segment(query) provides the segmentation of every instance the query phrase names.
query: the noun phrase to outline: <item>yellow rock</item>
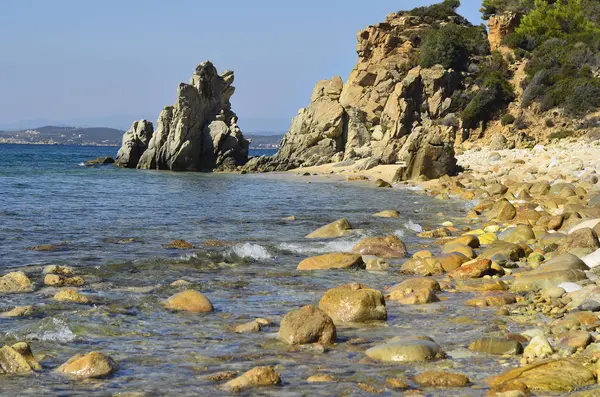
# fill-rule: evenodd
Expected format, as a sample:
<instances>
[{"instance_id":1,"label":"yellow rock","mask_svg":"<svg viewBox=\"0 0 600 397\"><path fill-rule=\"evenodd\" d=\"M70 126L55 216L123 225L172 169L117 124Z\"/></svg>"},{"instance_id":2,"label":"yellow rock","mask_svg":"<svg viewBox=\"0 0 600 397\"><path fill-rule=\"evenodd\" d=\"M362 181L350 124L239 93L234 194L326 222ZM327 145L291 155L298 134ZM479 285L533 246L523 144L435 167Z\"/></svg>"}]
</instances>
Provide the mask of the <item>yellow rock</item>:
<instances>
[{"instance_id":1,"label":"yellow rock","mask_svg":"<svg viewBox=\"0 0 600 397\"><path fill-rule=\"evenodd\" d=\"M115 372L118 368L117 365L111 357L100 352L91 352L85 355L78 354L70 359L58 368L58 372L82 378L100 378L108 376Z\"/></svg>"},{"instance_id":2,"label":"yellow rock","mask_svg":"<svg viewBox=\"0 0 600 397\"><path fill-rule=\"evenodd\" d=\"M350 234L352 228L350 224L347 219L343 218L331 223L324 226L307 235L306 238L313 239L324 239L340 237Z\"/></svg>"},{"instance_id":3,"label":"yellow rock","mask_svg":"<svg viewBox=\"0 0 600 397\"><path fill-rule=\"evenodd\" d=\"M478 237L480 244L484 245L488 245L492 243L497 240L497 235L494 233L490 233L492 232L488 233L485 233L481 235L478 236Z\"/></svg>"},{"instance_id":4,"label":"yellow rock","mask_svg":"<svg viewBox=\"0 0 600 397\"><path fill-rule=\"evenodd\" d=\"M356 268L364 268L365 266L361 255L357 254L343 253L332 253L308 258L304 260L298 265L297 270L301 270L305 271L316 270L341 269Z\"/></svg>"},{"instance_id":5,"label":"yellow rock","mask_svg":"<svg viewBox=\"0 0 600 397\"><path fill-rule=\"evenodd\" d=\"M60 291L55 294L54 299L61 302L72 302L86 304L92 302L88 297L84 295L79 293L75 288L68 288Z\"/></svg>"},{"instance_id":6,"label":"yellow rock","mask_svg":"<svg viewBox=\"0 0 600 397\"><path fill-rule=\"evenodd\" d=\"M213 304L201 293L194 290L186 290L172 296L166 301L165 306L167 309L179 311L186 311L199 313L206 312L213 312Z\"/></svg>"}]
</instances>

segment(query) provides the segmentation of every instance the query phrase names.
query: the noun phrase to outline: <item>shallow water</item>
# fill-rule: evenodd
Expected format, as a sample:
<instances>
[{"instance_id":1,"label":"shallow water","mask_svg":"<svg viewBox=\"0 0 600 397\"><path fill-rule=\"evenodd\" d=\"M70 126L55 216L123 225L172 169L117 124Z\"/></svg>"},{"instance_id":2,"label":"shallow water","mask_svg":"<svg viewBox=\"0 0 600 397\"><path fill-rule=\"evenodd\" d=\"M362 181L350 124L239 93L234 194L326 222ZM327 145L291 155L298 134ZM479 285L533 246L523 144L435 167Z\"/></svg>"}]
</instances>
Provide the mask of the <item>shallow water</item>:
<instances>
[{"instance_id":1,"label":"shallow water","mask_svg":"<svg viewBox=\"0 0 600 397\"><path fill-rule=\"evenodd\" d=\"M28 340L45 369L39 374L2 377L1 395L72 395L101 396L140 391L151 395L196 396L199 391L219 396L216 384L201 377L222 370L244 371L258 365L276 365L284 386L251 391L252 395L365 395L355 384L362 381L383 388L387 377L401 375L411 376L425 369L447 368L467 374L478 387L461 390L459 394L443 390L426 389L426 396L462 395L475 396L485 395L483 378L503 371L500 363L515 365L517 361L470 354L465 347L477 337L499 331L504 325L493 320L494 309L466 308L463 302L474 294L442 294L448 301L415 307L388 303L388 322L338 330L340 342L325 353L287 347L276 340L277 325L257 334L234 334L229 327L263 316L278 322L284 314L303 305L316 303L327 289L355 280L381 290L402 280L397 264L385 272L337 271L300 274L294 268L307 256L336 251L349 251L362 236L396 233L407 243L410 253L421 249L428 242L415 237L420 226L432 227L463 215L466 203L457 201L439 201L408 189L372 189L361 183L325 182L312 177L283 178L271 175L232 175L123 170L111 166L88 168L79 165L87 159L114 154L116 148L0 145L0 273L23 269L38 286L35 293L1 296L0 309L16 305L35 304L39 309L34 318L0 319L0 344ZM402 365L363 364L364 350L395 335L431 335L451 357L434 363ZM52 263L73 266L88 281L82 291L92 297L95 305L58 304L51 299L56 289L43 287L41 267ZM74 354L93 350L109 353L121 367L109 380L73 381L52 372ZM168 285L179 278L189 281L212 300L217 312L206 315L167 312L160 302L180 290ZM328 241L307 241L302 237L319 226L346 216L358 231L351 237ZM309 384L304 379L319 372L333 374L340 382L328 384ZM174 251L163 246L175 239L185 239L199 248ZM402 215L400 219L377 219L370 214L387 209L398 209ZM203 241L220 240L232 243L229 247L205 248ZM27 248L48 244L56 245L56 251L34 251ZM469 316L473 321L465 324L453 320L459 316ZM346 342L358 337L366 340L359 345ZM298 217L294 223L280 219L291 215Z\"/></svg>"}]
</instances>

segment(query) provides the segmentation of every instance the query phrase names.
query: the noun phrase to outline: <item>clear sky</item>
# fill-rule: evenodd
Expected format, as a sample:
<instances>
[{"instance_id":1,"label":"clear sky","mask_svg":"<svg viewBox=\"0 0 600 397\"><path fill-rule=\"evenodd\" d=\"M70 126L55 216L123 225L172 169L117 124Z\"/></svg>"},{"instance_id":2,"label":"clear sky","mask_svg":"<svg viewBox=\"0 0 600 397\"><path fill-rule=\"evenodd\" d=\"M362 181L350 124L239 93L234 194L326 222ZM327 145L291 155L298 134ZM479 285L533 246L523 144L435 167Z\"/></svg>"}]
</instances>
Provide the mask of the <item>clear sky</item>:
<instances>
[{"instance_id":1,"label":"clear sky","mask_svg":"<svg viewBox=\"0 0 600 397\"><path fill-rule=\"evenodd\" d=\"M235 70L237 91L232 100L234 109L240 118L240 125L244 131L285 131L299 108L307 105L314 84L319 80L339 75L346 79L356 60L356 33L364 27L384 20L387 13L433 3L433 0L231 0L225 1L211 0L0 0L0 128L14 127L20 128L49 123L107 126L126 129L133 119L145 118L155 121L162 107L174 103L177 83L189 80L196 64L209 58L219 70ZM475 23L480 23L479 14L480 0L462 0L461 13Z\"/></svg>"}]
</instances>

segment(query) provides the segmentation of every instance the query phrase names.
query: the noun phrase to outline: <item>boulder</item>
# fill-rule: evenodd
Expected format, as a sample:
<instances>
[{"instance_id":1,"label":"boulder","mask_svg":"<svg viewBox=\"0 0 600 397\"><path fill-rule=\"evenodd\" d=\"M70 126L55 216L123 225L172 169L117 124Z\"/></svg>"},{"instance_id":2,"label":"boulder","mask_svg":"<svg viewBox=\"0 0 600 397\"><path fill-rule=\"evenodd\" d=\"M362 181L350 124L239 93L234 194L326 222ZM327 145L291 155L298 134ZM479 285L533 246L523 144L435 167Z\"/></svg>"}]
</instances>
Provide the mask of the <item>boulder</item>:
<instances>
[{"instance_id":1,"label":"boulder","mask_svg":"<svg viewBox=\"0 0 600 397\"><path fill-rule=\"evenodd\" d=\"M31 372L34 368L33 369L26 357L13 347L9 346L3 346L0 350L0 374L10 374Z\"/></svg>"},{"instance_id":2,"label":"boulder","mask_svg":"<svg viewBox=\"0 0 600 397\"><path fill-rule=\"evenodd\" d=\"M71 302L81 304L87 304L91 303L91 299L87 296L78 292L76 288L67 288L59 291L55 294L53 299L60 302Z\"/></svg>"},{"instance_id":3,"label":"boulder","mask_svg":"<svg viewBox=\"0 0 600 397\"><path fill-rule=\"evenodd\" d=\"M545 391L568 392L587 386L595 384L596 382L593 372L582 365L572 360L564 359L552 360L541 361L511 370L498 376L488 379L488 383L492 386L498 386L509 382L518 381L524 383L530 390Z\"/></svg>"},{"instance_id":4,"label":"boulder","mask_svg":"<svg viewBox=\"0 0 600 397\"><path fill-rule=\"evenodd\" d=\"M281 382L280 376L272 366L264 366L260 367L255 367L236 378L229 381L222 386L223 389L232 392L240 392L252 388L270 386L279 385Z\"/></svg>"},{"instance_id":5,"label":"boulder","mask_svg":"<svg viewBox=\"0 0 600 397\"><path fill-rule=\"evenodd\" d=\"M316 343L327 345L335 343L336 337L336 328L331 318L323 311L312 305L308 305L285 315L280 324L279 339L288 344L293 345Z\"/></svg>"},{"instance_id":6,"label":"boulder","mask_svg":"<svg viewBox=\"0 0 600 397\"><path fill-rule=\"evenodd\" d=\"M165 303L165 307L170 310L179 311L185 311L198 313L213 312L213 306L209 299L200 292L193 290L185 290L174 295L167 299Z\"/></svg>"},{"instance_id":7,"label":"boulder","mask_svg":"<svg viewBox=\"0 0 600 397\"><path fill-rule=\"evenodd\" d=\"M84 163L86 167L92 167L102 165L107 165L115 163L115 160L111 157L106 156L108 157L100 157L95 159L89 160Z\"/></svg>"},{"instance_id":8,"label":"boulder","mask_svg":"<svg viewBox=\"0 0 600 397\"><path fill-rule=\"evenodd\" d=\"M358 244L353 247L352 252L362 255L373 255L379 257L388 259L391 258L404 258L407 253L406 247L400 238L394 235L389 235L385 237L367 237L361 240Z\"/></svg>"},{"instance_id":9,"label":"boulder","mask_svg":"<svg viewBox=\"0 0 600 397\"><path fill-rule=\"evenodd\" d=\"M352 233L351 230L352 228L350 224L347 219L343 218L326 225L314 231L306 236L306 238L313 239L324 239L335 238L345 236Z\"/></svg>"},{"instance_id":10,"label":"boulder","mask_svg":"<svg viewBox=\"0 0 600 397\"><path fill-rule=\"evenodd\" d=\"M497 201L494 205L490 211L489 216L491 219L495 219L499 221L509 221L514 219L517 213L516 209L507 199L503 198L503 199Z\"/></svg>"},{"instance_id":11,"label":"boulder","mask_svg":"<svg viewBox=\"0 0 600 397\"><path fill-rule=\"evenodd\" d=\"M563 283L568 282L575 282L585 280L588 278L583 270L565 269L567 270L541 271L536 271L521 273L519 277L514 280L511 285L511 290L516 292L527 291L535 291L558 286Z\"/></svg>"},{"instance_id":12,"label":"boulder","mask_svg":"<svg viewBox=\"0 0 600 397\"><path fill-rule=\"evenodd\" d=\"M400 218L400 215L398 211L394 210L385 210L374 214L373 216L377 217L388 218Z\"/></svg>"},{"instance_id":13,"label":"boulder","mask_svg":"<svg viewBox=\"0 0 600 397\"><path fill-rule=\"evenodd\" d=\"M15 293L32 292L33 287L31 280L21 270L16 272L12 272L0 277L0 293Z\"/></svg>"},{"instance_id":14,"label":"boulder","mask_svg":"<svg viewBox=\"0 0 600 397\"><path fill-rule=\"evenodd\" d=\"M485 275L489 275L492 273L491 262L489 259L476 259L462 265L458 268L449 273L449 277L457 279L476 278L480 278Z\"/></svg>"},{"instance_id":15,"label":"boulder","mask_svg":"<svg viewBox=\"0 0 600 397\"><path fill-rule=\"evenodd\" d=\"M120 164L131 168L179 171L210 171L214 169L232 169L247 163L249 143L245 138L237 125L237 117L231 109L230 99L236 89L232 86L235 75L230 71L219 74L211 62L207 61L197 66L189 84L182 83L178 86L176 103L163 109L157 122L156 130L152 133L151 125L144 121L134 122L131 130L125 133L122 147L119 151ZM139 155L139 161L134 162Z\"/></svg>"},{"instance_id":16,"label":"boulder","mask_svg":"<svg viewBox=\"0 0 600 397\"><path fill-rule=\"evenodd\" d=\"M364 270L365 266L361 255L348 253L331 253L308 258L304 260L298 265L297 270L306 271L336 269L356 269L360 268Z\"/></svg>"},{"instance_id":17,"label":"boulder","mask_svg":"<svg viewBox=\"0 0 600 397\"><path fill-rule=\"evenodd\" d=\"M372 359L384 362L416 362L429 361L437 359L444 358L445 354L437 343L431 338L424 336L419 336L415 337L397 337L384 344L378 345L366 350L365 354Z\"/></svg>"},{"instance_id":18,"label":"boulder","mask_svg":"<svg viewBox=\"0 0 600 397\"><path fill-rule=\"evenodd\" d=\"M358 323L363 322L383 320L387 320L387 312L384 298L382 293L377 290L371 289L364 285L356 283L352 283L334 288L327 291L321 299L319 303L319 308L329 315L336 324L348 322Z\"/></svg>"},{"instance_id":19,"label":"boulder","mask_svg":"<svg viewBox=\"0 0 600 397\"><path fill-rule=\"evenodd\" d=\"M484 353L498 355L517 355L522 353L523 349L522 345L518 341L514 340L489 337L483 337L472 342L469 346L469 350Z\"/></svg>"},{"instance_id":20,"label":"boulder","mask_svg":"<svg viewBox=\"0 0 600 397\"><path fill-rule=\"evenodd\" d=\"M142 155L147 149L154 132L153 124L145 120L141 120L139 121L134 121L131 127L123 136L122 141L122 145L117 154L116 160L115 162L117 166L125 168L136 168Z\"/></svg>"},{"instance_id":21,"label":"boulder","mask_svg":"<svg viewBox=\"0 0 600 397\"><path fill-rule=\"evenodd\" d=\"M61 373L80 378L104 378L112 374L117 371L118 367L114 360L109 356L101 352L94 351L84 355L82 354L77 354L59 367L57 371Z\"/></svg>"},{"instance_id":22,"label":"boulder","mask_svg":"<svg viewBox=\"0 0 600 397\"><path fill-rule=\"evenodd\" d=\"M594 230L590 228L582 228L569 234L564 244L559 247L556 253L578 253L583 255L587 255L594 252L600 248L600 243L598 239L598 236Z\"/></svg>"}]
</instances>

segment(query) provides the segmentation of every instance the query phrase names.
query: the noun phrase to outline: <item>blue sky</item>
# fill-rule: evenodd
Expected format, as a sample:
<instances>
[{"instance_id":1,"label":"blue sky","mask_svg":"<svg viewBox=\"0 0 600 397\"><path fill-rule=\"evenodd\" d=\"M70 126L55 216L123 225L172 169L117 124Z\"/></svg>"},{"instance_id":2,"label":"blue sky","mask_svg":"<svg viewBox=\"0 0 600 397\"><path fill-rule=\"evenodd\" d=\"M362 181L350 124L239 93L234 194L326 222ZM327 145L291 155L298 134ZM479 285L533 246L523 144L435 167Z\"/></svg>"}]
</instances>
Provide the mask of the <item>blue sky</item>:
<instances>
[{"instance_id":1,"label":"blue sky","mask_svg":"<svg viewBox=\"0 0 600 397\"><path fill-rule=\"evenodd\" d=\"M346 79L356 60L356 33L364 27L384 20L387 13L433 3L425 0L308 0L293 2L278 0L240 0L218 1L192 0L109 0L97 1L71 0L3 0L0 5L0 127L30 127L48 122L127 128L133 119L146 118L155 121L162 107L174 102L177 84L188 80L197 64L206 59L213 61L219 70L235 70L237 91L232 101L243 131L285 131L299 108L307 105L314 84L319 80L339 75ZM462 0L461 13L478 24L480 0Z\"/></svg>"}]
</instances>

